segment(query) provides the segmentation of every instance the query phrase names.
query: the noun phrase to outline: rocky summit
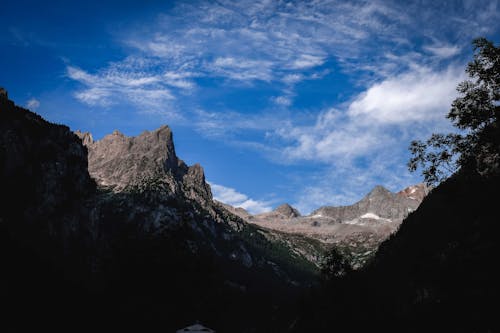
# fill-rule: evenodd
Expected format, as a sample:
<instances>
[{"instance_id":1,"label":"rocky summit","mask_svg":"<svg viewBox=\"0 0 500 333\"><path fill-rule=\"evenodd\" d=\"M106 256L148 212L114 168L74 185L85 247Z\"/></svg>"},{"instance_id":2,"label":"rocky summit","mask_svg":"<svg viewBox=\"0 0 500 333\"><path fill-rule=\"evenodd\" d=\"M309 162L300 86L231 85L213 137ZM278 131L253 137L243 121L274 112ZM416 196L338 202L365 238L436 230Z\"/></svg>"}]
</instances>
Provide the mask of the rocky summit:
<instances>
[{"instance_id":1,"label":"rocky summit","mask_svg":"<svg viewBox=\"0 0 500 333\"><path fill-rule=\"evenodd\" d=\"M82 142L88 149L88 165L89 172L99 186L110 189L115 192L141 190L153 187L160 191L167 197L174 198L181 194L189 198L197 200L205 206L213 200L210 188L206 182L203 168L198 164L189 167L176 156L172 132L168 126L162 126L153 132L146 131L136 137L128 137L116 130L111 134L106 136L100 140L94 141L90 133L74 132L81 138Z\"/></svg>"}]
</instances>

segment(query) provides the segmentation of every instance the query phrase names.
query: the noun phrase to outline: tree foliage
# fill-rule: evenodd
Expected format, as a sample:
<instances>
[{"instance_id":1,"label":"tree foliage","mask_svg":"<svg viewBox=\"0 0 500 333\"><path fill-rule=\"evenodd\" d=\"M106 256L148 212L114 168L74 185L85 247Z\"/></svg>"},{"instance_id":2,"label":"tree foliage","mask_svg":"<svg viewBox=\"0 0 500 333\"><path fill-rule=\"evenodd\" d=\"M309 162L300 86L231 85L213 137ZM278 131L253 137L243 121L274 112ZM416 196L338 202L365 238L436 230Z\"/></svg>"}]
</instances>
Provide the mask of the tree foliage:
<instances>
[{"instance_id":1,"label":"tree foliage","mask_svg":"<svg viewBox=\"0 0 500 333\"><path fill-rule=\"evenodd\" d=\"M353 270L347 258L334 246L328 253L325 257L321 269L322 276L328 281L334 280L343 277L348 274Z\"/></svg>"},{"instance_id":2,"label":"tree foliage","mask_svg":"<svg viewBox=\"0 0 500 333\"><path fill-rule=\"evenodd\" d=\"M408 163L410 171L415 171L420 167L425 180L428 184L437 184L459 169L465 169L483 176L500 173L500 48L484 38L478 38L473 41L474 49L474 59L468 64L466 71L470 79L460 83L457 88L460 95L453 102L447 117L458 130L458 133L440 134L434 134L425 142L417 140L412 142L409 148L412 157Z\"/></svg>"}]
</instances>

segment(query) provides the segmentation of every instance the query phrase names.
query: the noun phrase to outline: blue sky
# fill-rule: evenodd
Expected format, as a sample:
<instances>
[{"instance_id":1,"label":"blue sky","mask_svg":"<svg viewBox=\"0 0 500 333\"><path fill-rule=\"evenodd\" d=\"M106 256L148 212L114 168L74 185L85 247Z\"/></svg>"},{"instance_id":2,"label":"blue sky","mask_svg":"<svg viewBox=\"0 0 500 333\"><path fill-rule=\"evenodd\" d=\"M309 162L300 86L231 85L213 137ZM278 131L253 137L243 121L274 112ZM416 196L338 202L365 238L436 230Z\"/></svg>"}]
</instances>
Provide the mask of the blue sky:
<instances>
[{"instance_id":1,"label":"blue sky","mask_svg":"<svg viewBox=\"0 0 500 333\"><path fill-rule=\"evenodd\" d=\"M426 138L431 132L451 130L445 116L456 93L455 86L465 78L464 69L472 54L471 39L481 36L500 42L500 5L498 1L271 1L123 1L19 1L3 2L0 14L0 85L8 89L11 98L53 122L64 123L74 130L90 131L98 139L116 129L130 136L167 124L172 128L178 155L189 164L202 163L216 199L257 212L269 210L284 202L294 205L304 214L322 205L340 205L354 203L378 183L394 191L421 181L421 177L406 170L410 140Z\"/></svg>"}]
</instances>

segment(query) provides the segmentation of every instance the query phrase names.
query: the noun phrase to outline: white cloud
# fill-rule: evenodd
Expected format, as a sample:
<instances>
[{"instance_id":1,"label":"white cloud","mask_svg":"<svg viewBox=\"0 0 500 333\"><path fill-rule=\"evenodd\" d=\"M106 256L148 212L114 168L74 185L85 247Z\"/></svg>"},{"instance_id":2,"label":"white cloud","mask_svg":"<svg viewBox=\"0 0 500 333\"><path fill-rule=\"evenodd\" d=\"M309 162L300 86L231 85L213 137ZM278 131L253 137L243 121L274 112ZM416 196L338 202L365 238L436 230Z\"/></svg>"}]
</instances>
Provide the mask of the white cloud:
<instances>
[{"instance_id":1,"label":"white cloud","mask_svg":"<svg viewBox=\"0 0 500 333\"><path fill-rule=\"evenodd\" d=\"M167 72L163 74L163 79L166 84L170 86L185 89L190 89L194 88L195 84L192 80L188 80L191 78L197 75L191 72L181 72L167 71Z\"/></svg>"},{"instance_id":2,"label":"white cloud","mask_svg":"<svg viewBox=\"0 0 500 333\"><path fill-rule=\"evenodd\" d=\"M292 104L292 100L290 97L286 96L280 96L272 98L273 102L278 105L285 106L289 106Z\"/></svg>"},{"instance_id":3,"label":"white cloud","mask_svg":"<svg viewBox=\"0 0 500 333\"><path fill-rule=\"evenodd\" d=\"M440 119L445 115L453 99L457 96L456 87L458 83L464 79L463 69L452 68L442 71L435 72L429 68L416 67L413 71L408 72L387 79L373 85L355 99L350 105L348 109L349 116L363 121L362 117L366 117L366 121L389 124Z\"/></svg>"},{"instance_id":4,"label":"white cloud","mask_svg":"<svg viewBox=\"0 0 500 333\"><path fill-rule=\"evenodd\" d=\"M280 128L288 127L289 124L288 115L277 112L246 114L242 114L234 111L216 112L209 112L202 110L197 110L194 116L194 120L191 124L203 135L207 137L218 138L222 138L226 139L229 135L244 131L274 131Z\"/></svg>"},{"instance_id":5,"label":"white cloud","mask_svg":"<svg viewBox=\"0 0 500 333\"><path fill-rule=\"evenodd\" d=\"M91 86L86 89L75 93L75 97L79 100L84 103L92 106L97 105L104 106L108 106L112 104L111 99L112 92L108 89L101 88L97 87L91 87Z\"/></svg>"},{"instance_id":6,"label":"white cloud","mask_svg":"<svg viewBox=\"0 0 500 333\"><path fill-rule=\"evenodd\" d=\"M289 84L293 84L301 81L304 77L303 75L299 74L288 74L284 76L282 80L283 82Z\"/></svg>"},{"instance_id":7,"label":"white cloud","mask_svg":"<svg viewBox=\"0 0 500 333\"><path fill-rule=\"evenodd\" d=\"M291 140L293 143L283 149L283 154L286 159L294 161L305 160L330 163L339 158L343 159L356 157L372 151L379 145L378 141L382 141L381 138L376 138L383 133L374 133L375 128L370 130L353 122L353 120L346 116L336 109L330 109L321 114L315 124L311 126L289 126L277 131L278 135L287 140Z\"/></svg>"},{"instance_id":8,"label":"white cloud","mask_svg":"<svg viewBox=\"0 0 500 333\"><path fill-rule=\"evenodd\" d=\"M398 30L394 23L404 20L404 11L400 12L383 3L358 4L333 1L319 1L310 3L296 2L281 3L272 1L258 2L250 0L234 2L210 2L200 1L195 4L187 3L178 4L167 14L161 15L159 20L142 31L133 32L126 37L126 44L139 50L148 56L160 58L167 63L176 66L188 62L194 65L199 73L209 76L216 76L248 82L259 80L266 81L280 81L292 84L304 78L303 71L314 71L329 58L348 58L360 54L365 47L363 41L382 39L400 38L405 35ZM311 80L319 76L307 75Z\"/></svg>"},{"instance_id":9,"label":"white cloud","mask_svg":"<svg viewBox=\"0 0 500 333\"><path fill-rule=\"evenodd\" d=\"M29 109L33 111L36 111L40 106L40 101L34 98L31 98L31 99L27 101L26 106Z\"/></svg>"},{"instance_id":10,"label":"white cloud","mask_svg":"<svg viewBox=\"0 0 500 333\"><path fill-rule=\"evenodd\" d=\"M240 207L244 209L253 214L256 214L271 211L272 209L269 202L256 200L249 198L248 196L237 191L235 189L212 183L210 184L213 194L214 199L219 201L230 205L236 207Z\"/></svg>"},{"instance_id":11,"label":"white cloud","mask_svg":"<svg viewBox=\"0 0 500 333\"><path fill-rule=\"evenodd\" d=\"M455 45L449 45L445 43L440 43L438 44L424 46L424 50L425 50L440 58L446 59L454 56L460 53L461 49L459 46Z\"/></svg>"},{"instance_id":12,"label":"white cloud","mask_svg":"<svg viewBox=\"0 0 500 333\"><path fill-rule=\"evenodd\" d=\"M332 108L320 113L315 124L307 126L291 124L276 131L277 135L291 143L283 149L283 156L291 161L306 160L330 163L348 162L360 157L371 158L385 151L403 152L400 147L408 137L415 137L427 132L421 128L427 126L435 130L439 123L445 122L445 116L448 111L452 101L457 94L455 87L463 78L462 70L451 68L440 71L433 71L427 68L416 67L412 70L374 84L355 97L350 104L341 109Z\"/></svg>"},{"instance_id":13,"label":"white cloud","mask_svg":"<svg viewBox=\"0 0 500 333\"><path fill-rule=\"evenodd\" d=\"M108 106L122 102L131 103L146 111L151 111L155 112L167 108L170 102L175 99L171 89L167 86L186 89L192 88L192 84L184 79L187 75L183 73L176 75L171 72L167 72L162 75L144 71L144 67L149 68L147 60L136 58L132 64L130 59L122 63L118 63L112 64L106 68L94 74L89 73L77 67L71 66L67 66L67 73L68 77L81 83L84 87L73 95L82 102L89 105Z\"/></svg>"},{"instance_id":14,"label":"white cloud","mask_svg":"<svg viewBox=\"0 0 500 333\"><path fill-rule=\"evenodd\" d=\"M321 161L325 166L322 172L309 181L297 196L294 205L303 212L308 212L322 205L342 205L351 204L358 200L376 185L381 184L394 191L420 181L418 176L410 174L406 168L408 156L407 148L411 140L426 137L432 132L448 131L450 126L444 116L449 110L452 101L457 94L455 88L464 78L463 67L451 67L447 69L435 71L430 68L415 67L411 70L373 84L346 104L338 109L334 108L328 109L319 114L314 125L299 125L291 123L274 133L287 143L282 150L282 160L296 162L309 161L316 164Z\"/></svg>"},{"instance_id":15,"label":"white cloud","mask_svg":"<svg viewBox=\"0 0 500 333\"><path fill-rule=\"evenodd\" d=\"M252 80L268 81L272 81L272 62L265 60L255 60L242 58L224 57L218 57L212 64L207 66L206 69L210 70L213 74L240 81L254 81Z\"/></svg>"},{"instance_id":16,"label":"white cloud","mask_svg":"<svg viewBox=\"0 0 500 333\"><path fill-rule=\"evenodd\" d=\"M291 65L291 68L296 69L302 69L314 67L322 65L325 61L324 57L311 55L307 54L302 54L296 59L295 59Z\"/></svg>"}]
</instances>

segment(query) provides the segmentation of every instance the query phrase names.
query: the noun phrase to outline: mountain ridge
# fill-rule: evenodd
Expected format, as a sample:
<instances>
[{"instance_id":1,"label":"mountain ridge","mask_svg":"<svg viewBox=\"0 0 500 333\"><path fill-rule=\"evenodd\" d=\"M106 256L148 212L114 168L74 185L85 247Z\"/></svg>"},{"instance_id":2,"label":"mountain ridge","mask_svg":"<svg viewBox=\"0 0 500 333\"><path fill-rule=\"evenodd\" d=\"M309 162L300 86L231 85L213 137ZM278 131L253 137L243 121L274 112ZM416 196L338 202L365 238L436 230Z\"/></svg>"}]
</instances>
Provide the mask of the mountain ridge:
<instances>
[{"instance_id":1,"label":"mountain ridge","mask_svg":"<svg viewBox=\"0 0 500 333\"><path fill-rule=\"evenodd\" d=\"M270 212L253 215L240 208L234 208L226 204L226 208L249 223L272 230L293 234L302 235L319 241L328 246L340 247L345 256L349 257L354 268L361 268L375 253L379 245L398 229L405 217L410 213L417 209L424 197L429 193L430 189L424 184L417 184L408 187L398 192L394 193L379 185L375 186L367 195L354 204L345 206L324 206L317 209L308 215L303 216L294 208L288 204L284 204Z\"/></svg>"}]
</instances>

